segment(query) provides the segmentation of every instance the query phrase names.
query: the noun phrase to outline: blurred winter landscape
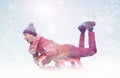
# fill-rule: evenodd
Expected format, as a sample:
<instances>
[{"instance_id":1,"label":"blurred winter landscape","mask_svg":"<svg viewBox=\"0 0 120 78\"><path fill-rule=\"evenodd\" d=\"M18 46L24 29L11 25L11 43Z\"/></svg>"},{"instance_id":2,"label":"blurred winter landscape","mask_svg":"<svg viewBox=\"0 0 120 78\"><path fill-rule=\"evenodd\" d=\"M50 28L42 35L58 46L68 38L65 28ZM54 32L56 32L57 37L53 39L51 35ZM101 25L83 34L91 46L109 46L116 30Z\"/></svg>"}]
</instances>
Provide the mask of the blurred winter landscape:
<instances>
[{"instance_id":1,"label":"blurred winter landscape","mask_svg":"<svg viewBox=\"0 0 120 78\"><path fill-rule=\"evenodd\" d=\"M0 3L0 57L0 78L38 78L42 77L43 78L49 78L47 77L54 78L120 78L119 71L120 73L120 51L119 53L120 49L119 50L120 44L120 21L119 23L120 17L120 0L1 0ZM88 20L92 20L96 21L96 25L94 30L95 32L96 41L97 45L97 54L91 57L81 58L81 61L83 65L84 69L82 70L77 70L73 71L69 70L53 71L48 71L40 69L37 65L35 65L31 55L27 50L28 50L29 45L24 39L24 37L22 33L23 31L28 25L31 22L35 23L35 26L39 34L55 41L55 42L62 43L69 43L78 46L79 34L79 32L77 28L80 24ZM86 48L87 46L87 34L86 32Z\"/></svg>"}]
</instances>

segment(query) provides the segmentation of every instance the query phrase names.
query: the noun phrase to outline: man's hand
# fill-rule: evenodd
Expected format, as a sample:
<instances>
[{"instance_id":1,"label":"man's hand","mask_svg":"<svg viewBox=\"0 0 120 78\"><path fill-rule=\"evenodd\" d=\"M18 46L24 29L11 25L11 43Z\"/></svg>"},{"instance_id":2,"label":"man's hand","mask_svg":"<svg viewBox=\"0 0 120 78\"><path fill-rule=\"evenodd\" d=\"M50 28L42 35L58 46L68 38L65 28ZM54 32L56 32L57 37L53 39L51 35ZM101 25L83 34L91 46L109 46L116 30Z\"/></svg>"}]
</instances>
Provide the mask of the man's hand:
<instances>
[{"instance_id":1,"label":"man's hand","mask_svg":"<svg viewBox=\"0 0 120 78\"><path fill-rule=\"evenodd\" d=\"M48 56L47 56L41 61L42 65L50 64L49 63L51 62L52 58Z\"/></svg>"}]
</instances>

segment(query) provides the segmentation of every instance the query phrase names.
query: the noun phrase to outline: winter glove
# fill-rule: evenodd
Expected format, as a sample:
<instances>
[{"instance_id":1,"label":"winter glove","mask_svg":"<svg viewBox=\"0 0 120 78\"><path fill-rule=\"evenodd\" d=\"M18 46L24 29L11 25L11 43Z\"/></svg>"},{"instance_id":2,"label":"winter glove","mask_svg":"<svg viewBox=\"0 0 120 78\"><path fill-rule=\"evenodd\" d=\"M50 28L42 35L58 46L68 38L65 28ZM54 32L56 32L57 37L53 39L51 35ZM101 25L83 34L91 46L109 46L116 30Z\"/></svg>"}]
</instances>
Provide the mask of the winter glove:
<instances>
[{"instance_id":1,"label":"winter glove","mask_svg":"<svg viewBox=\"0 0 120 78\"><path fill-rule=\"evenodd\" d=\"M52 59L51 57L47 56L41 61L41 62L43 66L50 63Z\"/></svg>"}]
</instances>

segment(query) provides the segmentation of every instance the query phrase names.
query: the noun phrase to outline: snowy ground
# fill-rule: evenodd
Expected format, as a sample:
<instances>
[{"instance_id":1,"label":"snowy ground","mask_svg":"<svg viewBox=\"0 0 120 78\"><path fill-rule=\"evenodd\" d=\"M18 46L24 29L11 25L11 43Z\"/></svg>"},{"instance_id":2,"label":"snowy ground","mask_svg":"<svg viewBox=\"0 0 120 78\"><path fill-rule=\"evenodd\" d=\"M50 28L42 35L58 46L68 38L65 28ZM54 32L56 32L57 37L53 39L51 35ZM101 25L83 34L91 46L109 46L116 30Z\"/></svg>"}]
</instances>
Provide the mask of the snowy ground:
<instances>
[{"instance_id":1,"label":"snowy ground","mask_svg":"<svg viewBox=\"0 0 120 78\"><path fill-rule=\"evenodd\" d=\"M49 78L47 77L54 78L120 78L119 71L120 73L120 67L119 69L120 63L118 63L114 62L111 59L111 62L113 62L114 63L110 63L110 62L108 59L107 61L105 61L101 63L100 62L88 67L88 66L85 68L78 70L70 70L66 69L56 70L45 70L41 69L34 64L30 65L26 64L12 65L8 65L0 66L0 78L41 78L39 77L45 78Z\"/></svg>"}]
</instances>

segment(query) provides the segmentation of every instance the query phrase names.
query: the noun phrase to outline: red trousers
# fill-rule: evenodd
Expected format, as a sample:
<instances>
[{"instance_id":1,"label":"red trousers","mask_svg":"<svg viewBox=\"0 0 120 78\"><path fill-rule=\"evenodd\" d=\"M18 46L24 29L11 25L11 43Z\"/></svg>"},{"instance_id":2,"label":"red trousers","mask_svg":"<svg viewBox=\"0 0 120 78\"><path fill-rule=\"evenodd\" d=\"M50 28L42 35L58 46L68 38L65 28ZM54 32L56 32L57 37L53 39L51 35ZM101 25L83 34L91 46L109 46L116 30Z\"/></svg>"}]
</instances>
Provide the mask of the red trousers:
<instances>
[{"instance_id":1,"label":"red trousers","mask_svg":"<svg viewBox=\"0 0 120 78\"><path fill-rule=\"evenodd\" d=\"M67 44L61 45L53 43L47 44L44 48L48 56L52 56L53 60L69 58L77 58L91 56L95 54L97 52L95 39L94 32L88 32L88 37L89 47L87 48L84 47L85 38L85 34L80 34L79 45L78 47L74 46L75 45Z\"/></svg>"},{"instance_id":2,"label":"red trousers","mask_svg":"<svg viewBox=\"0 0 120 78\"><path fill-rule=\"evenodd\" d=\"M77 58L82 57L84 57L91 56L95 54L97 52L95 39L94 32L88 32L88 40L89 44L88 42L89 46L88 48L83 47L86 45L84 45L85 43L85 34L80 34L79 45L79 47L73 46L75 45L68 45L70 44L66 45L69 47L69 53L70 51L69 56L69 57L73 57L74 58L79 57Z\"/></svg>"}]
</instances>

